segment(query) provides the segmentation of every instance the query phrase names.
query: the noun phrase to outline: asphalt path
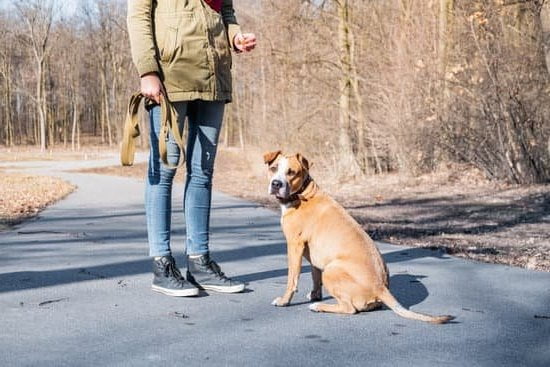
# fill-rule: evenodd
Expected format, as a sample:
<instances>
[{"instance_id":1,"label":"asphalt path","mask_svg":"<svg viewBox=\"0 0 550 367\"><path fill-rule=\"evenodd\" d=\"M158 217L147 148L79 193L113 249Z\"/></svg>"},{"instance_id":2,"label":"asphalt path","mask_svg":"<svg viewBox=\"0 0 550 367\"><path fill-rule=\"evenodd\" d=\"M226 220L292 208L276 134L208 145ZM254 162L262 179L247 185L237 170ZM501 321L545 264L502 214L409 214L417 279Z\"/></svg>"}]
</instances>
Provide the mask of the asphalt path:
<instances>
[{"instance_id":1,"label":"asphalt path","mask_svg":"<svg viewBox=\"0 0 550 367\"><path fill-rule=\"evenodd\" d=\"M4 163L12 169L17 165L26 172L55 175L76 184L79 188L65 199L43 211L37 218L0 234L0 366L444 366L550 366L550 274L498 265L475 263L451 257L437 250L410 248L378 243L391 273L390 288L403 305L419 312L456 315L456 321L446 325L434 325L401 318L388 309L348 316L310 312L305 297L311 285L310 269L305 262L298 292L290 307L276 308L269 303L276 297L282 295L286 281L286 245L279 226L279 214L254 204L219 193L214 193L211 223L211 251L226 273L248 283L245 293L229 295L210 293L194 298L173 298L151 291L151 261L147 256L146 228L143 203L144 183L134 179L68 172L69 169L115 164L116 158L98 161ZM182 182L175 186L172 246L178 262L183 263L183 244L185 229L182 212Z\"/></svg>"}]
</instances>

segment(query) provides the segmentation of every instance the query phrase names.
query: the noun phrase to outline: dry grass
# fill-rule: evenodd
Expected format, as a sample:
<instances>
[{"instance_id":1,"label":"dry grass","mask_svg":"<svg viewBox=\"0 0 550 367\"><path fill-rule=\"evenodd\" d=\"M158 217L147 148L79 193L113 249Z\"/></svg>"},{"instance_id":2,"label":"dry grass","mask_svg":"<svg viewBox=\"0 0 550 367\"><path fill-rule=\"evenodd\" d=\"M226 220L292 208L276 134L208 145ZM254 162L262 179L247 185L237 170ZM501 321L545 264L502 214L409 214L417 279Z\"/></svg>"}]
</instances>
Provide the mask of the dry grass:
<instances>
[{"instance_id":1,"label":"dry grass","mask_svg":"<svg viewBox=\"0 0 550 367\"><path fill-rule=\"evenodd\" d=\"M19 223L36 215L47 206L63 198L76 189L74 186L60 179L46 176L38 176L15 173L10 173L0 172L0 230L4 230L15 224Z\"/></svg>"},{"instance_id":2,"label":"dry grass","mask_svg":"<svg viewBox=\"0 0 550 367\"><path fill-rule=\"evenodd\" d=\"M550 272L550 185L514 186L487 181L479 172L469 167L453 165L441 167L433 174L416 177L389 174L339 182L330 170L313 162L312 175L322 188L343 204L374 239L412 246L442 248L454 255L479 261L505 264ZM214 184L215 189L229 194L260 203L265 206L278 210L278 205L267 194L267 179L260 152L246 152L222 149L218 154ZM133 167L113 167L90 170L96 173L138 177L142 179L146 176L146 164ZM177 178L181 183L184 174L179 171Z\"/></svg>"},{"instance_id":3,"label":"dry grass","mask_svg":"<svg viewBox=\"0 0 550 367\"><path fill-rule=\"evenodd\" d=\"M61 146L42 152L36 146L23 145L9 148L0 148L0 162L42 161L59 161L78 160L99 159L105 157L108 153L103 146L86 146L86 148L78 151L72 151L69 149Z\"/></svg>"},{"instance_id":4,"label":"dry grass","mask_svg":"<svg viewBox=\"0 0 550 367\"><path fill-rule=\"evenodd\" d=\"M267 185L267 177L263 171L263 167L261 153L257 152L247 152L245 155L241 150L235 149L220 149L217 155L216 160L215 172L213 185L215 190L219 190L228 194L244 198L248 197L263 204L268 205L272 200L265 193ZM79 170L79 172L90 173L95 173L127 177L131 177L144 180L147 174L147 163L139 163L129 167L117 166L94 168ZM175 177L176 182L183 182L185 169L179 169Z\"/></svg>"}]
</instances>

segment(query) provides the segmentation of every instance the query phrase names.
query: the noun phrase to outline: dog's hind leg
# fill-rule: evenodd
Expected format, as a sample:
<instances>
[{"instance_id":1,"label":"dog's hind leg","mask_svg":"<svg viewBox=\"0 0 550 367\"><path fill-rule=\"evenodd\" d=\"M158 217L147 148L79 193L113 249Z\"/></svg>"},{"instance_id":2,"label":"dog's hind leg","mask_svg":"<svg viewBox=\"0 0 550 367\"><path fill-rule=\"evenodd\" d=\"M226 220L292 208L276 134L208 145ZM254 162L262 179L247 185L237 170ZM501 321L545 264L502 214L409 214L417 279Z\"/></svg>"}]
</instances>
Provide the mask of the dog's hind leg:
<instances>
[{"instance_id":1,"label":"dog's hind leg","mask_svg":"<svg viewBox=\"0 0 550 367\"><path fill-rule=\"evenodd\" d=\"M383 303L375 300L373 301L364 302L363 300L359 301L359 302L354 299L353 302L355 308L360 312L366 312L375 310L381 308L383 305Z\"/></svg>"},{"instance_id":2,"label":"dog's hind leg","mask_svg":"<svg viewBox=\"0 0 550 367\"><path fill-rule=\"evenodd\" d=\"M318 303L314 303L309 306L309 310L316 312L326 312L330 313L351 314L355 314L357 311L350 302L342 302L338 301L340 302L336 304Z\"/></svg>"},{"instance_id":3,"label":"dog's hind leg","mask_svg":"<svg viewBox=\"0 0 550 367\"><path fill-rule=\"evenodd\" d=\"M341 268L333 266L328 266L322 274L323 284L331 295L336 299L337 304L317 303L310 304L310 310L317 312L324 312L348 314L355 314L357 311L352 302L351 296L356 291L359 285L355 283L351 277Z\"/></svg>"}]
</instances>

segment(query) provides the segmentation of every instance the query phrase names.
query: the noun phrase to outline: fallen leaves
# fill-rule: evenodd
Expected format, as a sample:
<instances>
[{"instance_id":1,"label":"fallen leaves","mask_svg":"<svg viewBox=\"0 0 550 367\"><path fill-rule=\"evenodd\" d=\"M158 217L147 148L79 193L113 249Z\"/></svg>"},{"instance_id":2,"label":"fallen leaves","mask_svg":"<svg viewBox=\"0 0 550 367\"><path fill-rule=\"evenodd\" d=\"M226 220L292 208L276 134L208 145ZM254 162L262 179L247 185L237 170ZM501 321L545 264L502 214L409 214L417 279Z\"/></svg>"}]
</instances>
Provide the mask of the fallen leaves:
<instances>
[{"instance_id":1,"label":"fallen leaves","mask_svg":"<svg viewBox=\"0 0 550 367\"><path fill-rule=\"evenodd\" d=\"M7 173L3 172L0 176L0 225L12 225L34 216L47 206L65 197L75 189L75 186L58 178L46 176L37 176L15 173Z\"/></svg>"}]
</instances>

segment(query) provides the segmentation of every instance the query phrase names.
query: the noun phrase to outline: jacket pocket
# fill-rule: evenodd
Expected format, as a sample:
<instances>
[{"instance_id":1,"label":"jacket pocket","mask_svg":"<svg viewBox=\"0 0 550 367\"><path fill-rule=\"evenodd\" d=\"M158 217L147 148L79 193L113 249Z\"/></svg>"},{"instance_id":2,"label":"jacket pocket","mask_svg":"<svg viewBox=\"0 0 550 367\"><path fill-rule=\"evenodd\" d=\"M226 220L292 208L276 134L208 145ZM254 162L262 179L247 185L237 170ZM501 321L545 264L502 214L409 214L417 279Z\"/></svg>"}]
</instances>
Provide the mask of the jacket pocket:
<instances>
[{"instance_id":1,"label":"jacket pocket","mask_svg":"<svg viewBox=\"0 0 550 367\"><path fill-rule=\"evenodd\" d=\"M165 29L165 33L163 38L163 42L160 48L159 47L160 59L163 62L169 62L172 58L177 47L178 28L173 26L169 26Z\"/></svg>"},{"instance_id":2,"label":"jacket pocket","mask_svg":"<svg viewBox=\"0 0 550 367\"><path fill-rule=\"evenodd\" d=\"M162 35L158 40L159 50L159 57L164 78L164 83L168 92L202 92L212 90L212 77L214 73L209 57L210 44L205 22L197 12L183 11L174 13L157 13L155 19L156 25Z\"/></svg>"},{"instance_id":3,"label":"jacket pocket","mask_svg":"<svg viewBox=\"0 0 550 367\"><path fill-rule=\"evenodd\" d=\"M196 31L196 20L193 13L188 11L183 12L173 13L157 13L155 19L159 58L161 62L167 64L172 62L176 53L183 47L187 37L189 36L190 30L189 28Z\"/></svg>"}]
</instances>

